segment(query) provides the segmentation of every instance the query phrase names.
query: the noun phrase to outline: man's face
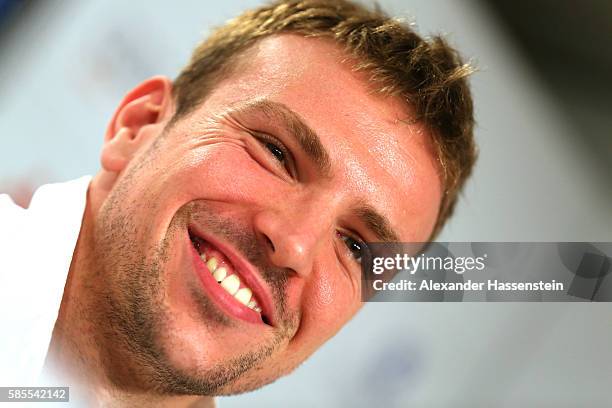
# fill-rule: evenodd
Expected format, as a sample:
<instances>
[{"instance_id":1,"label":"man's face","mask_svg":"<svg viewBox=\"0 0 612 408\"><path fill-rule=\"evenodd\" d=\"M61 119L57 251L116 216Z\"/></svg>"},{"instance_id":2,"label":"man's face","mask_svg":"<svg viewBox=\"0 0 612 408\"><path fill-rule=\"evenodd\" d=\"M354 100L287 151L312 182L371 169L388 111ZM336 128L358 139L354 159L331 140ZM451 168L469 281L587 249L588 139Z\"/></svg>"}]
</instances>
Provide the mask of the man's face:
<instances>
[{"instance_id":1,"label":"man's face","mask_svg":"<svg viewBox=\"0 0 612 408\"><path fill-rule=\"evenodd\" d=\"M266 38L253 47L233 74L215 86L203 105L165 130L160 122L156 141L133 158L97 212L95 235L96 268L105 276L108 303L106 316L141 364L150 368L145 380L169 393L226 394L257 388L292 370L345 324L361 306L359 253L365 242L383 240L426 241L433 228L442 193L429 137L421 125L410 123L411 113L401 100L374 94L362 74L355 73L338 47L326 41L287 35Z\"/></svg>"}]
</instances>

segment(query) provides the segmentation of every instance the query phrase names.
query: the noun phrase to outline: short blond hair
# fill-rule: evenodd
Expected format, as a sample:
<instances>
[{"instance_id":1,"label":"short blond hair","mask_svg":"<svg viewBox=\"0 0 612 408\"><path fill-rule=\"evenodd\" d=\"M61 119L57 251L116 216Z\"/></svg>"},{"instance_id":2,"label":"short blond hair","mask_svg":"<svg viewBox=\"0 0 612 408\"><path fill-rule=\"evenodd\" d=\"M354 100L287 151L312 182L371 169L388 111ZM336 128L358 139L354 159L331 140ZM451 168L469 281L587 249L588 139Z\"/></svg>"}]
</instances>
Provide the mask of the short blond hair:
<instances>
[{"instance_id":1,"label":"short blond hair","mask_svg":"<svg viewBox=\"0 0 612 408\"><path fill-rule=\"evenodd\" d=\"M310 37L331 38L358 61L355 69L369 73L370 81L381 94L401 96L417 114L416 120L424 124L431 133L439 162L444 193L431 239L436 236L453 211L459 194L471 172L477 156L473 134L474 124L472 99L467 77L474 71L442 37L436 36L426 40L407 25L386 15L380 9L372 10L345 0L287 0L275 2L246 12L217 29L195 49L189 63L175 80L173 90L176 103L175 119L179 119L195 109L205 98L218 81L229 72L236 57L262 38L281 33L292 33Z\"/></svg>"}]
</instances>

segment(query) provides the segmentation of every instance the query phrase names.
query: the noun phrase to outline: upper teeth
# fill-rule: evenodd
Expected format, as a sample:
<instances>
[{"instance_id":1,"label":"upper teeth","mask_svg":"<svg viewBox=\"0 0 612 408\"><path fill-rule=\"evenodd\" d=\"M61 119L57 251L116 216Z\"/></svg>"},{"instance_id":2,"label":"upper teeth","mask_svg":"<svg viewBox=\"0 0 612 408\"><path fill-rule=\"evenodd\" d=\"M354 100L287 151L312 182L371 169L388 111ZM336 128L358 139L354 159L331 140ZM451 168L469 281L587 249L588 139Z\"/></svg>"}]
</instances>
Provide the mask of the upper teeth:
<instances>
[{"instance_id":1,"label":"upper teeth","mask_svg":"<svg viewBox=\"0 0 612 408\"><path fill-rule=\"evenodd\" d=\"M221 282L225 279L227 275L227 271L226 268L222 267L218 267L215 271L214 269L213 275L217 282Z\"/></svg>"},{"instance_id":2,"label":"upper teeth","mask_svg":"<svg viewBox=\"0 0 612 408\"><path fill-rule=\"evenodd\" d=\"M203 259L206 263L210 271L213 272L217 269L218 262L216 258L212 257L207 261L204 258ZM206 257L205 256L203 253L204 257Z\"/></svg>"},{"instance_id":3,"label":"upper teeth","mask_svg":"<svg viewBox=\"0 0 612 408\"><path fill-rule=\"evenodd\" d=\"M223 279L220 284L226 291L232 295L236 294L240 286L240 281L238 277L236 275L232 274Z\"/></svg>"},{"instance_id":4,"label":"upper teeth","mask_svg":"<svg viewBox=\"0 0 612 408\"><path fill-rule=\"evenodd\" d=\"M262 310L257 303L252 297L252 290L249 288L241 284L240 278L235 274L228 274L227 268L219 265L219 261L213 256L207 258L203 252L200 256L207 266L220 286L242 304L259 313L261 313Z\"/></svg>"},{"instance_id":5,"label":"upper teeth","mask_svg":"<svg viewBox=\"0 0 612 408\"><path fill-rule=\"evenodd\" d=\"M245 287L240 289L234 294L235 298L245 305L248 305L250 301L252 296L252 292L250 288Z\"/></svg>"}]
</instances>

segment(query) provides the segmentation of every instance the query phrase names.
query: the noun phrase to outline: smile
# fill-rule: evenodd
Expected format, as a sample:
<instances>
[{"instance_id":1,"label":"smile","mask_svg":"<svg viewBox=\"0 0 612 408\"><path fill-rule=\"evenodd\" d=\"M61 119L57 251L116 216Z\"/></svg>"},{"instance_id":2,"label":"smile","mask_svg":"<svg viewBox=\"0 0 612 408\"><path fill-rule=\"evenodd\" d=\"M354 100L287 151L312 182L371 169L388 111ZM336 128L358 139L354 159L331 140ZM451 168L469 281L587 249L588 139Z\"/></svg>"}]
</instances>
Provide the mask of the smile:
<instances>
[{"instance_id":1,"label":"smile","mask_svg":"<svg viewBox=\"0 0 612 408\"><path fill-rule=\"evenodd\" d=\"M209 293L230 314L247 321L261 323L270 324L269 308L263 307L261 300L265 295L264 291L258 283L256 278L246 270L237 268L228 255L219 248L203 238L190 228L189 237L194 251L194 261L202 282Z\"/></svg>"}]
</instances>

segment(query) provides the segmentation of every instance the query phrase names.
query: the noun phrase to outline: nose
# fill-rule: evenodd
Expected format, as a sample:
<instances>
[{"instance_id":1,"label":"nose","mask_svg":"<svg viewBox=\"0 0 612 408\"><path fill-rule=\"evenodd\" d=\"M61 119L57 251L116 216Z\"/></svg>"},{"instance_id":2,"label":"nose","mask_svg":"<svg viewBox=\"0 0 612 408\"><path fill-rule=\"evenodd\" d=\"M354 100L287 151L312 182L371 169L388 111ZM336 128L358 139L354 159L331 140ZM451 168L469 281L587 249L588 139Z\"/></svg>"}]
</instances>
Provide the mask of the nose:
<instances>
[{"instance_id":1,"label":"nose","mask_svg":"<svg viewBox=\"0 0 612 408\"><path fill-rule=\"evenodd\" d=\"M262 209L255 214L254 221L254 228L270 262L277 267L292 269L297 275L304 277L308 275L312 269L314 257L322 245L333 236L332 231L333 225L331 205L322 205L321 201L309 200L298 204L294 203L280 207Z\"/></svg>"}]
</instances>

